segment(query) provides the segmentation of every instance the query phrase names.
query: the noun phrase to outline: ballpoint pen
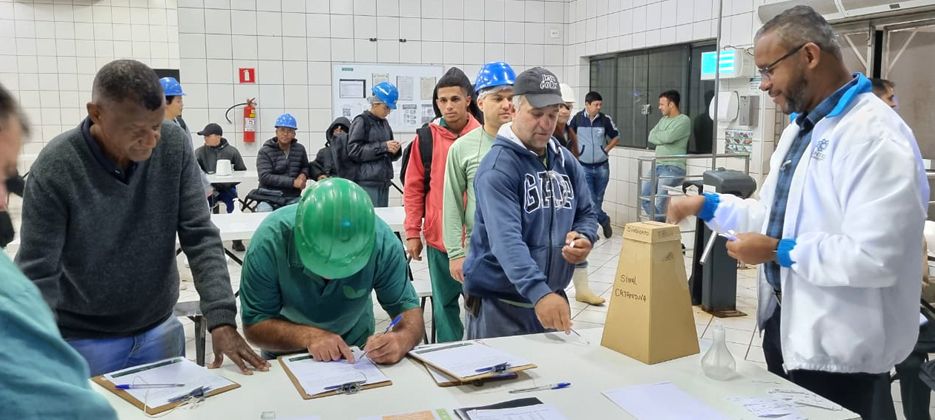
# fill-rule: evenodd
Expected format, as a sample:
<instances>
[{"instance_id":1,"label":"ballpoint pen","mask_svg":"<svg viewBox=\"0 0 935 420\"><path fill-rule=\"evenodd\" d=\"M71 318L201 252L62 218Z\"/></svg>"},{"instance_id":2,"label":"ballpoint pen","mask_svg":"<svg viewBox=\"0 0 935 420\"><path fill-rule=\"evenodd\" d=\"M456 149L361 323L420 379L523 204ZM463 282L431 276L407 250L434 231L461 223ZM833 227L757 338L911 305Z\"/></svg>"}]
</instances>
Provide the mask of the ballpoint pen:
<instances>
[{"instance_id":1,"label":"ballpoint pen","mask_svg":"<svg viewBox=\"0 0 935 420\"><path fill-rule=\"evenodd\" d=\"M402 318L402 314L399 314L394 318L386 328L383 333L385 334L387 333L400 322Z\"/></svg>"},{"instance_id":2,"label":"ballpoint pen","mask_svg":"<svg viewBox=\"0 0 935 420\"><path fill-rule=\"evenodd\" d=\"M563 382L559 383L521 389L511 390L508 392L512 394L519 393L528 392L544 390L551 390L562 389L567 388L571 386L571 382Z\"/></svg>"},{"instance_id":3,"label":"ballpoint pen","mask_svg":"<svg viewBox=\"0 0 935 420\"><path fill-rule=\"evenodd\" d=\"M580 339L584 340L585 344L591 345L590 344L590 340L583 336L577 331L573 328L572 328L569 330L580 338Z\"/></svg>"},{"instance_id":4,"label":"ballpoint pen","mask_svg":"<svg viewBox=\"0 0 935 420\"><path fill-rule=\"evenodd\" d=\"M185 384L120 384L115 386L116 389L126 390L133 389L147 389L164 388L168 388L183 387Z\"/></svg>"},{"instance_id":5,"label":"ballpoint pen","mask_svg":"<svg viewBox=\"0 0 935 420\"><path fill-rule=\"evenodd\" d=\"M383 334L386 334L402 320L402 314L399 314L393 319L383 332ZM363 359L367 354L369 350L369 349L363 352L357 359L358 361Z\"/></svg>"},{"instance_id":6,"label":"ballpoint pen","mask_svg":"<svg viewBox=\"0 0 935 420\"><path fill-rule=\"evenodd\" d=\"M181 402L191 398L201 398L205 397L205 395L211 388L207 386L202 386L194 389L184 394L172 398L167 401L171 403Z\"/></svg>"},{"instance_id":7,"label":"ballpoint pen","mask_svg":"<svg viewBox=\"0 0 935 420\"><path fill-rule=\"evenodd\" d=\"M177 357L170 359L166 360L152 364L139 367L110 375L115 378L120 377L126 376L132 374L169 365L181 362L185 359L182 357Z\"/></svg>"},{"instance_id":8,"label":"ballpoint pen","mask_svg":"<svg viewBox=\"0 0 935 420\"><path fill-rule=\"evenodd\" d=\"M704 265L707 260L708 256L714 245L716 239L718 235L725 238L729 241L737 241L736 233L732 230L728 230L726 233L714 232L717 235L711 235L711 236L699 260L700 264Z\"/></svg>"},{"instance_id":9,"label":"ballpoint pen","mask_svg":"<svg viewBox=\"0 0 935 420\"><path fill-rule=\"evenodd\" d=\"M498 364L492 366L480 368L475 370L476 373L481 373L490 372L501 373L506 371L510 367L510 363L506 362Z\"/></svg>"}]
</instances>

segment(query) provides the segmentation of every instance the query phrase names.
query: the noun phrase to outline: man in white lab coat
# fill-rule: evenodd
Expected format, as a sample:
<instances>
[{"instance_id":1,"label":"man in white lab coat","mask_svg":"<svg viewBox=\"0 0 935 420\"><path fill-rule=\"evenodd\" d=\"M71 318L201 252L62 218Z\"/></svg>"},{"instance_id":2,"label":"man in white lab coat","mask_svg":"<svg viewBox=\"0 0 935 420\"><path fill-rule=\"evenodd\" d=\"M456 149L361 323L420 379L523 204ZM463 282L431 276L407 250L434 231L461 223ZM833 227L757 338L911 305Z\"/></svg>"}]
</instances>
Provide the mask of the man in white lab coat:
<instances>
[{"instance_id":1,"label":"man in white lab coat","mask_svg":"<svg viewBox=\"0 0 935 420\"><path fill-rule=\"evenodd\" d=\"M828 23L810 7L798 5L767 22L755 35L755 62L763 79L760 86L785 113L792 114L792 122L784 131L770 162L770 171L756 199L743 200L729 195L707 194L674 202L667 213L670 222L697 213L713 230L742 232L727 246L730 255L748 264L760 264L758 327L765 331L763 346L769 370L844 406L866 418L896 418L888 391L874 396L874 389L889 389L885 374L910 353L917 338L920 291L920 239L929 192L917 144L912 133L898 115L872 93L870 80L860 74L850 75L842 61L840 48Z\"/></svg>"}]
</instances>

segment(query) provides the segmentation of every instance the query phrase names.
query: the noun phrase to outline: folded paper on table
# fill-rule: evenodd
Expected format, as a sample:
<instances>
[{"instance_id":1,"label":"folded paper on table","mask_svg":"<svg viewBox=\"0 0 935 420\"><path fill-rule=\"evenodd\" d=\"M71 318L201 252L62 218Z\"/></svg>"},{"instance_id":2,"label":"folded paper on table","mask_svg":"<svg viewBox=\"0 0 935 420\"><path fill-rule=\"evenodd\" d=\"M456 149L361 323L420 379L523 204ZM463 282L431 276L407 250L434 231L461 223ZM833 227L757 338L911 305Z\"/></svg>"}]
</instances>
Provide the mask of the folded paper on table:
<instances>
[{"instance_id":1,"label":"folded paper on table","mask_svg":"<svg viewBox=\"0 0 935 420\"><path fill-rule=\"evenodd\" d=\"M602 392L606 397L633 416L639 419L664 420L670 420L694 418L713 420L727 420L725 416L696 398L686 393L670 382L662 382L664 383L635 385Z\"/></svg>"}]
</instances>

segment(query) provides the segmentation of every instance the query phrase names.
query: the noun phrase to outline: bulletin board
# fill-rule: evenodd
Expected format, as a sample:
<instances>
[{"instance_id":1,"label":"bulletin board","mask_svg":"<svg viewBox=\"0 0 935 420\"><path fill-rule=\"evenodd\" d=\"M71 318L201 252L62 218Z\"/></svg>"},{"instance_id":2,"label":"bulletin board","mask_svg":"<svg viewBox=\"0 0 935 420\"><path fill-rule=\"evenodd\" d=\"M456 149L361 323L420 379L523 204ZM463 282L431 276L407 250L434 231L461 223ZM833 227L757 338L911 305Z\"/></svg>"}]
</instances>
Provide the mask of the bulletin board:
<instances>
[{"instance_id":1,"label":"bulletin board","mask_svg":"<svg viewBox=\"0 0 935 420\"><path fill-rule=\"evenodd\" d=\"M389 81L399 89L399 97L396 109L389 115L388 120L394 132L414 132L425 123L434 119L434 110L432 104L432 96L435 84L443 73L443 66L418 65L350 64L337 64L333 66L332 95L332 108L333 118L343 116L351 120L365 110L370 109L366 98L371 95L371 89L374 85L384 81Z\"/></svg>"}]
</instances>

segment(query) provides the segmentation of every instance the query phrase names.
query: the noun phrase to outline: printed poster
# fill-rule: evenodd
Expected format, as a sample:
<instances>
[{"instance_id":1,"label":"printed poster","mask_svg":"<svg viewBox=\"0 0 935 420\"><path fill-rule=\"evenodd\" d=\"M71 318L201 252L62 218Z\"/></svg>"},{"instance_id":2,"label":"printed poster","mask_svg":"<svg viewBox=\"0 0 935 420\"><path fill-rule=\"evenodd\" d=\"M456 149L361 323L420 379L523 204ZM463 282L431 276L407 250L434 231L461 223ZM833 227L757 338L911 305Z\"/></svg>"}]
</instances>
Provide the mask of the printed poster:
<instances>
[{"instance_id":1,"label":"printed poster","mask_svg":"<svg viewBox=\"0 0 935 420\"><path fill-rule=\"evenodd\" d=\"M426 101L433 101L433 96L434 90L436 83L436 77L421 77L420 84L421 100Z\"/></svg>"},{"instance_id":2,"label":"printed poster","mask_svg":"<svg viewBox=\"0 0 935 420\"><path fill-rule=\"evenodd\" d=\"M380 83L389 81L389 74L387 73L372 73L372 78L373 86L375 86Z\"/></svg>"},{"instance_id":3,"label":"printed poster","mask_svg":"<svg viewBox=\"0 0 935 420\"><path fill-rule=\"evenodd\" d=\"M414 85L413 87L414 81L412 76L397 76L396 81L396 85L399 92L399 101L413 101L414 94L413 91Z\"/></svg>"},{"instance_id":4,"label":"printed poster","mask_svg":"<svg viewBox=\"0 0 935 420\"><path fill-rule=\"evenodd\" d=\"M421 120L421 124L430 123L435 117L435 112L432 104L421 104L422 113Z\"/></svg>"},{"instance_id":5,"label":"printed poster","mask_svg":"<svg viewBox=\"0 0 935 420\"><path fill-rule=\"evenodd\" d=\"M402 111L404 125L411 126L415 126L419 124L418 109L418 104L402 104L400 107Z\"/></svg>"},{"instance_id":6,"label":"printed poster","mask_svg":"<svg viewBox=\"0 0 935 420\"><path fill-rule=\"evenodd\" d=\"M725 153L732 154L752 154L752 145L753 131L749 130L726 130L725 132L726 138Z\"/></svg>"}]
</instances>

